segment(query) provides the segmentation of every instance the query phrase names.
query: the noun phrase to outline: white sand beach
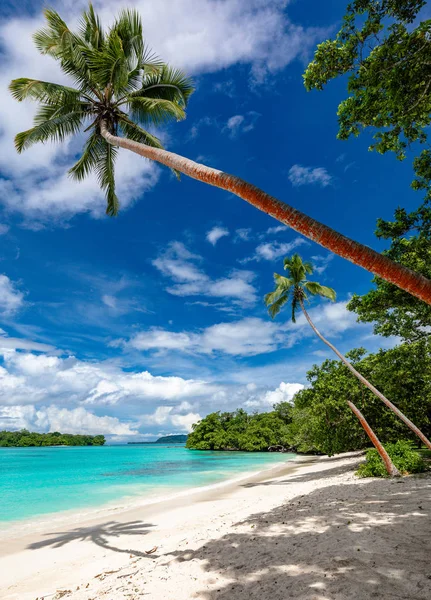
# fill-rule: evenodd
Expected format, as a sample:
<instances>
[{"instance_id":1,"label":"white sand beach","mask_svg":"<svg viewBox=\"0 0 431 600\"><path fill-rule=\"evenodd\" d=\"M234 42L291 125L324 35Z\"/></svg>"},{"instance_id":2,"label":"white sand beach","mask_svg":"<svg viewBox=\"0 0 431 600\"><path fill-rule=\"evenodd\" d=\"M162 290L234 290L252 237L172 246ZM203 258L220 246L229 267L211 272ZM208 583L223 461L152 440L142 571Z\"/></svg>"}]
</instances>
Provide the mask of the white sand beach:
<instances>
[{"instance_id":1,"label":"white sand beach","mask_svg":"<svg viewBox=\"0 0 431 600\"><path fill-rule=\"evenodd\" d=\"M332 457L304 457L242 480L157 503L105 515L75 524L55 522L55 526L2 541L0 552L0 597L5 600L67 599L78 600L131 600L145 598L160 600L287 600L429 600L431 596L431 474L393 480L357 479L353 472L363 456L354 453Z\"/></svg>"}]
</instances>

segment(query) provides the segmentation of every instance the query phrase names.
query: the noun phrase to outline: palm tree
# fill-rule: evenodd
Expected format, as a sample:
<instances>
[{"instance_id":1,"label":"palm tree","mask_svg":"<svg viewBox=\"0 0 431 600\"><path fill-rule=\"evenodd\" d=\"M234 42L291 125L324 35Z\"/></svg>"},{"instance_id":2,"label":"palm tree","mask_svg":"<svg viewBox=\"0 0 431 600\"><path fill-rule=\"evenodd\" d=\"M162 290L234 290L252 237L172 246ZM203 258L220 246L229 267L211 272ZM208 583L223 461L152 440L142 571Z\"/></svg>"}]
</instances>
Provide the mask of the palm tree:
<instances>
[{"instance_id":1,"label":"palm tree","mask_svg":"<svg viewBox=\"0 0 431 600\"><path fill-rule=\"evenodd\" d=\"M74 81L76 88L27 78L16 79L10 83L10 91L19 102L30 98L40 104L34 123L34 127L17 135L15 141L17 151L21 152L36 142L60 141L81 131L90 132L81 157L68 173L79 181L94 171L107 198L107 214L116 215L120 206L115 191L114 165L118 146L167 166L175 171L236 194L257 208L335 253L366 269L431 304L431 281L365 246L352 240L271 196L244 180L164 150L160 141L144 127L151 125L157 125L171 119L184 119L188 100L193 90L192 81L180 71L165 65L147 49L144 42L140 17L134 10L123 10L111 28L105 32L91 4L83 14L77 32L72 32L56 11L45 9L47 27L34 34L34 41L39 51L59 61L62 70Z\"/></svg>"},{"instance_id":2,"label":"palm tree","mask_svg":"<svg viewBox=\"0 0 431 600\"><path fill-rule=\"evenodd\" d=\"M314 273L312 263L304 262L298 254L294 254L291 258L285 257L284 262L284 269L289 272L289 277L285 277L276 273L274 274L275 290L264 297L270 315L273 319L285 304L290 301L292 312L292 320L295 324L297 309L301 308L307 321L319 338L332 350L351 372L405 423L422 441L431 450L431 443L425 435L391 402L355 369L345 356L340 353L335 346L328 341L318 330L312 321L304 305L304 300L308 299L307 294L316 295L335 301L337 295L333 289L312 281L307 281L307 275Z\"/></svg>"}]
</instances>

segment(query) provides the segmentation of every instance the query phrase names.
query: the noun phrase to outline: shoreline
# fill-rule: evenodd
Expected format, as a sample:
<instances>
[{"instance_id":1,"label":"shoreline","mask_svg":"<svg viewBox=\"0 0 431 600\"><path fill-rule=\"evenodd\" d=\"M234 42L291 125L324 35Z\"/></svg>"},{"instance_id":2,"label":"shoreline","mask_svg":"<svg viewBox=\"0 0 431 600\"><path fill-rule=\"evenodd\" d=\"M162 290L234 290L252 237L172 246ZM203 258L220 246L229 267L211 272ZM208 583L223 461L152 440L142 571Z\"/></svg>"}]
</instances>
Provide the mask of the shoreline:
<instances>
[{"instance_id":1,"label":"shoreline","mask_svg":"<svg viewBox=\"0 0 431 600\"><path fill-rule=\"evenodd\" d=\"M144 494L139 496L125 495L97 506L91 505L84 507L58 511L12 521L0 521L0 543L13 537L24 537L30 528L32 534L42 532L48 525L52 528L57 523L61 526L84 522L93 522L100 519L166 502L170 502L188 496L193 496L200 493L234 485L250 478L266 476L274 471L274 475L279 470L284 470L287 465L304 462L300 459L314 455L295 455L291 458L256 470L243 471L240 475L223 479L214 483L199 485L191 487L179 487L179 491L168 493L169 485L162 486L153 494ZM0 544L0 558L2 555L2 549ZM159 493L166 490L166 494Z\"/></svg>"},{"instance_id":2,"label":"shoreline","mask_svg":"<svg viewBox=\"0 0 431 600\"><path fill-rule=\"evenodd\" d=\"M175 498L117 513L113 516L80 522L79 527L54 527L41 534L34 533L1 545L0 568L0 597L5 600L60 600L139 600L144 596L166 600L267 600L356 600L408 598L412 600L429 600L431 589L428 558L431 535L431 476L407 477L400 480L359 479L353 473L363 458L361 452L331 457L302 456L241 479Z\"/></svg>"}]
</instances>

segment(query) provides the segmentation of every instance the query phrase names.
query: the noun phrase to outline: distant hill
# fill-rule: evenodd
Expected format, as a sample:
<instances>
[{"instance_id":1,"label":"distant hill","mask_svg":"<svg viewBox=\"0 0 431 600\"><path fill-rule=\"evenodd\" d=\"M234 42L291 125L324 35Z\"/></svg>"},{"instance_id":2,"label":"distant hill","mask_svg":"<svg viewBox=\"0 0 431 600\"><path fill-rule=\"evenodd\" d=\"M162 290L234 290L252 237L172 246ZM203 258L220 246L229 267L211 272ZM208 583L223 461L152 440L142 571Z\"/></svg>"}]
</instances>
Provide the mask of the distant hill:
<instances>
[{"instance_id":1,"label":"distant hill","mask_svg":"<svg viewBox=\"0 0 431 600\"><path fill-rule=\"evenodd\" d=\"M156 443L186 443L188 436L186 435L168 435L160 438L156 440Z\"/></svg>"}]
</instances>

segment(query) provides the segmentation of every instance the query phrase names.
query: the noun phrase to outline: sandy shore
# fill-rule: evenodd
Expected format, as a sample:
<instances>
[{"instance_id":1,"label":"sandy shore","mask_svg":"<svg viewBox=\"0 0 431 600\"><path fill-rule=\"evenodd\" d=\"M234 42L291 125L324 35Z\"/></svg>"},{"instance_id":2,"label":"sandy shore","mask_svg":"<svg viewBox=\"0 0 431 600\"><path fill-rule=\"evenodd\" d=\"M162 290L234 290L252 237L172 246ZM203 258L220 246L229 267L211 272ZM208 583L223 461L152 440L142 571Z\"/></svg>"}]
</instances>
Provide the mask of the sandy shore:
<instances>
[{"instance_id":1,"label":"sandy shore","mask_svg":"<svg viewBox=\"0 0 431 600\"><path fill-rule=\"evenodd\" d=\"M132 600L146 597L158 600L187 600L195 598L205 600L370 600L429 600L431 596L431 476L427 475L396 480L359 480L353 475L361 456L353 454L335 457L302 457L271 470L226 485L80 523L62 527L57 524L47 531L30 533L2 542L0 548L0 597L5 600L67 599L78 600Z\"/></svg>"}]
</instances>

